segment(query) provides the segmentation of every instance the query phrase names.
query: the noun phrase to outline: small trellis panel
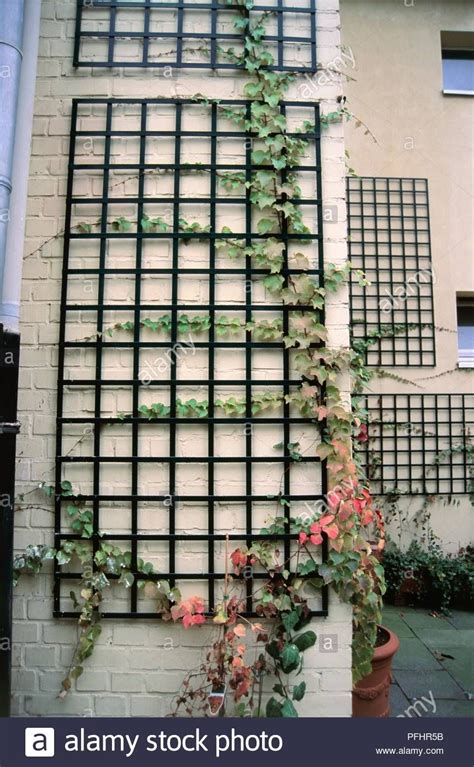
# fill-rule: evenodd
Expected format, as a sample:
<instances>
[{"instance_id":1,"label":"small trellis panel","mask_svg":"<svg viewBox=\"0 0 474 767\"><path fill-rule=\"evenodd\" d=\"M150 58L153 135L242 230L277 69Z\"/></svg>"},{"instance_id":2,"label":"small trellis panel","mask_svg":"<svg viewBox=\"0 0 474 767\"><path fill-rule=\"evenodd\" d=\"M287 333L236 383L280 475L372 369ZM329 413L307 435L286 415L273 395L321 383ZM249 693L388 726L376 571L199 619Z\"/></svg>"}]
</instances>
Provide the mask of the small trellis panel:
<instances>
[{"instance_id":1,"label":"small trellis panel","mask_svg":"<svg viewBox=\"0 0 474 767\"><path fill-rule=\"evenodd\" d=\"M474 394L372 394L366 396L369 418L367 441L359 442L358 449L363 458L374 495L390 495L399 492L406 494L445 495L474 493Z\"/></svg>"},{"instance_id":2,"label":"small trellis panel","mask_svg":"<svg viewBox=\"0 0 474 767\"><path fill-rule=\"evenodd\" d=\"M131 67L207 69L240 69L243 65L225 55L225 51L231 48L237 58L243 53L243 34L233 26L236 15L242 11L241 6L221 0L95 0L77 0L77 9L74 56L73 62L75 67ZM255 0L253 9L247 12L250 19L257 21L264 16L267 32L265 38L267 50L272 54L275 63L268 68L281 71L316 72L316 0Z\"/></svg>"},{"instance_id":3,"label":"small trellis panel","mask_svg":"<svg viewBox=\"0 0 474 767\"><path fill-rule=\"evenodd\" d=\"M436 364L433 298L434 271L432 267L428 191L426 179L404 178L348 177L347 182L347 199L349 246L349 257L355 269L362 269L370 283L366 288L360 285L354 271L351 280L351 316L352 332L354 340L370 338L371 334L382 332L382 337L376 337L367 352L367 365L372 366L432 366Z\"/></svg>"},{"instance_id":4,"label":"small trellis panel","mask_svg":"<svg viewBox=\"0 0 474 767\"><path fill-rule=\"evenodd\" d=\"M286 349L282 339L306 310L314 315L313 308L277 303L261 284L268 272L249 257L231 258L222 242L241 239L249 246L275 236L282 244L284 281L302 272L300 250L309 257L311 279L323 284L321 165L318 105L290 101L281 106L290 135L308 140L305 157L294 173L301 190L300 207L307 232L262 233L257 226L262 217L245 185L262 166L251 160L259 139L237 128L225 112L231 107L249 115L250 101L197 102L192 100L77 99L73 102L60 328L56 483L67 479L80 489L82 501L94 510L94 545L110 541L132 552L131 571L139 578L139 560L150 561L159 575L188 594L200 594L211 610L221 597L229 552L263 538L260 532L269 518L312 513L327 493L325 465L314 454L321 427L282 400L302 383L295 364L296 349ZM135 582L129 591L116 582L106 617L156 617L156 609ZM79 574L60 567L56 573L55 615L72 616L69 594ZM74 537L67 514L67 499L56 499L56 545ZM249 579L235 582L247 600L248 614L253 614L253 599L266 573L255 571ZM287 528L275 532L284 561L290 561L298 546ZM310 601L315 615L327 615L327 589ZM256 398L280 396L277 406L254 411ZM265 340L265 324L280 328L276 336ZM229 174L240 174L240 183L229 189ZM233 413L218 401L235 402ZM328 555L326 540L320 556Z\"/></svg>"}]
</instances>

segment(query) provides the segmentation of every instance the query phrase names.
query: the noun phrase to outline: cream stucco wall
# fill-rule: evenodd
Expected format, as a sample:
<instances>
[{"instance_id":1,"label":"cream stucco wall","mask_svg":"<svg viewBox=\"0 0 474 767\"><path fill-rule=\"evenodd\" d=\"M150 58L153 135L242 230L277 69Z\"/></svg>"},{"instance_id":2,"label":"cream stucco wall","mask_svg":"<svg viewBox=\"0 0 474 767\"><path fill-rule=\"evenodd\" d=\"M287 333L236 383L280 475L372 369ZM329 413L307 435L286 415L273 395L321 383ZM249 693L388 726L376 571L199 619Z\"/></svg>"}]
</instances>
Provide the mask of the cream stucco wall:
<instances>
[{"instance_id":1,"label":"cream stucco wall","mask_svg":"<svg viewBox=\"0 0 474 767\"><path fill-rule=\"evenodd\" d=\"M72 66L75 0L44 0L31 162L22 305L22 349L19 416L23 426L18 446L18 493L33 491L16 515L16 547L20 550L30 543L53 543L53 514L36 486L54 477L57 351L63 239L54 237L63 229L71 105L72 97L186 97L198 92L211 97L239 97L243 80L234 74L185 71L135 70L74 70ZM77 630L73 620L52 620L52 576L47 570L37 578L23 578L15 593L15 639L14 713L18 715L131 716L167 714L185 672L199 663L207 637L206 630L184 632L180 627L142 621L106 621L99 644L73 694L61 702L56 695L71 657ZM306 661L308 692L301 710L304 716L349 716L351 708L351 610L332 595L328 619L315 620L316 634L332 636L333 653L318 643ZM344 141L342 127L335 124L326 131L322 141L324 203L342 210L344 206ZM321 0L317 17L319 62L329 65L339 53L338 0ZM328 307L327 320L332 345L348 343L348 295L342 295ZM295 84L288 98L321 99L323 111L334 111L341 86L339 78L331 77L327 83L313 83L310 95L302 94L301 83ZM345 224L342 218L329 226L324 237L327 262L343 263L346 258ZM110 456L130 453L129 437L111 429L103 441ZM127 393L117 389L104 396L104 409L111 414L131 408ZM67 405L71 414L91 413L90 392L68 392ZM202 435L192 428L178 445L183 455L203 455ZM70 368L77 377L90 375L91 360L86 351L68 353ZM128 510L115 505L105 519L106 530L128 530ZM82 279L71 280L70 299L87 303L97 286ZM231 427L225 431L219 444L222 455L234 455L243 436ZM110 303L126 301L131 291L126 279L115 279L107 287ZM129 360L124 352L110 352L105 363L107 376L129 369ZM242 377L242 359L236 354L229 360L220 360L219 376ZM90 486L89 467L72 463L68 476L85 492ZM182 482L204 487L206 465L189 464ZM238 513L229 508L221 508L218 526L224 531L240 527ZM181 524L186 529L200 530L201 518L194 507L184 508ZM106 487L116 490L129 485L124 469L109 471ZM202 550L183 549L183 565L206 567ZM186 299L200 307L206 286L189 280ZM95 330L80 313L70 338L82 338ZM150 429L142 446L144 452L161 450L159 431ZM142 509L139 524L144 531L156 525L157 509ZM150 492L162 493L164 481L155 469L144 481ZM93 178L83 178L81 193L92 198L101 194ZM193 374L206 380L207 366L191 355L188 361ZM144 291L155 301L168 286L144 281ZM231 492L240 478L223 472L219 488ZM272 371L273 362L264 354L258 363L263 381ZM120 142L114 151L125 157L134 151L131 142ZM91 437L86 435L76 454L91 455ZM236 300L235 287L224 284L220 299ZM81 265L88 265L88 247L84 246L74 254ZM160 553L149 546L145 556L160 567ZM97 142L83 147L84 156L101 153ZM113 606L124 605L125 594L114 588ZM126 262L126 250L114 250L116 265ZM200 257L196 247L189 245L189 263ZM84 432L67 432L70 446ZM134 121L131 109L120 124L124 127ZM111 313L107 323L131 319ZM132 194L133 183L124 183L124 195ZM143 392L144 403L153 400L151 392ZM268 472L262 472L261 481L267 488ZM299 486L314 480L301 476ZM88 220L88 213L81 212L78 220ZM162 141L159 148L162 156L166 145ZM262 434L265 442L274 435ZM97 212L91 204L90 217Z\"/></svg>"},{"instance_id":2,"label":"cream stucco wall","mask_svg":"<svg viewBox=\"0 0 474 767\"><path fill-rule=\"evenodd\" d=\"M359 175L428 178L433 266L435 276L434 295L435 325L445 330L436 330L437 364L435 368L396 368L392 372L417 384L411 385L391 379L376 379L370 387L374 392L451 393L473 393L473 370L457 370L456 292L474 293L474 226L473 204L474 159L473 140L474 96L447 96L442 93L441 31L474 31L474 6L466 0L341 0L342 43L350 52L349 64L342 70L347 76L344 89L350 110L368 126L376 138L377 144L352 122L346 124L346 143L351 165ZM440 537L446 549L452 552L472 541L474 531L472 510L467 496L461 496L460 506L446 506L445 499L435 502L432 512L433 529ZM401 503L410 509L409 517L416 512L421 500L409 499ZM414 533L413 524L405 527L404 541L408 541Z\"/></svg>"}]
</instances>

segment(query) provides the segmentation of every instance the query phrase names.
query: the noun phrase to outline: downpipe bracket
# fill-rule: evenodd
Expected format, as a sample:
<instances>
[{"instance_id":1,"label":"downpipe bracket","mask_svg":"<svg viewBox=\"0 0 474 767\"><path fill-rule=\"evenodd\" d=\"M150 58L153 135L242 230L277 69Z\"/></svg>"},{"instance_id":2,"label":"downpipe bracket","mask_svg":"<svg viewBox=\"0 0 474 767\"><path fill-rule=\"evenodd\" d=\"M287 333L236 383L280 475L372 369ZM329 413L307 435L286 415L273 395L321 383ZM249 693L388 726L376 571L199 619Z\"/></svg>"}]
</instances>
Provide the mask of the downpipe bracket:
<instances>
[{"instance_id":1,"label":"downpipe bracket","mask_svg":"<svg viewBox=\"0 0 474 767\"><path fill-rule=\"evenodd\" d=\"M21 423L17 421L13 422L0 422L0 434L15 434L15 435L19 433L21 428Z\"/></svg>"}]
</instances>

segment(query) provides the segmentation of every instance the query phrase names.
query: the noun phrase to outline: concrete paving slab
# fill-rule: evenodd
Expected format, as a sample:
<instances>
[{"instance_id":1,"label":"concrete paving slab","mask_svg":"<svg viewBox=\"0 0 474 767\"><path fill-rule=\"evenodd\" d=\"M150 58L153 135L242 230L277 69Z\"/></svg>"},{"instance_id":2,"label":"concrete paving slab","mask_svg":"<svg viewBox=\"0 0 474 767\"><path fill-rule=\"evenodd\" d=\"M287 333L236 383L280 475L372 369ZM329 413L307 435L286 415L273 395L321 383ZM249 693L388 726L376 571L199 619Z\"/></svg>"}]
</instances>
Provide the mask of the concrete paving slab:
<instances>
[{"instance_id":1,"label":"concrete paving slab","mask_svg":"<svg viewBox=\"0 0 474 767\"><path fill-rule=\"evenodd\" d=\"M426 697L433 697L435 701L445 699L462 700L466 699L465 693L463 689L450 674L447 670L430 670L428 671L420 670L415 674L410 670L402 669L395 672L395 679L406 697L411 700Z\"/></svg>"},{"instance_id":2,"label":"concrete paving slab","mask_svg":"<svg viewBox=\"0 0 474 767\"><path fill-rule=\"evenodd\" d=\"M400 643L400 649L396 654L393 661L393 670L403 669L410 670L415 673L421 670L439 670L442 668L428 648L419 638L403 638Z\"/></svg>"},{"instance_id":3,"label":"concrete paving slab","mask_svg":"<svg viewBox=\"0 0 474 767\"><path fill-rule=\"evenodd\" d=\"M409 701L397 683L393 683L390 687L389 699L390 701L390 717L395 717L404 712L409 705Z\"/></svg>"}]
</instances>

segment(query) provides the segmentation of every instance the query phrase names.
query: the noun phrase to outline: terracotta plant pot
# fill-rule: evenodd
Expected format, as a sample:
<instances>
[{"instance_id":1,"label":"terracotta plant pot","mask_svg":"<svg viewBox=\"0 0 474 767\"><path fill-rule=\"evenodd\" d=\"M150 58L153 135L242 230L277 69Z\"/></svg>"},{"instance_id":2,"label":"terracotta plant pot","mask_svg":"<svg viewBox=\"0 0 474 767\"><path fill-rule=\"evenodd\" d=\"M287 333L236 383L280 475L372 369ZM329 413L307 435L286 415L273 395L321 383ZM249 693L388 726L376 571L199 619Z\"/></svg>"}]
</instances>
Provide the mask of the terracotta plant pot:
<instances>
[{"instance_id":1,"label":"terracotta plant pot","mask_svg":"<svg viewBox=\"0 0 474 767\"><path fill-rule=\"evenodd\" d=\"M389 693L392 677L391 670L392 660L400 645L398 637L391 631L383 626L378 626L378 638L380 642L376 647L372 661L372 672L355 684L352 695L352 716L357 718L364 717L388 717L390 712L389 699Z\"/></svg>"}]
</instances>

